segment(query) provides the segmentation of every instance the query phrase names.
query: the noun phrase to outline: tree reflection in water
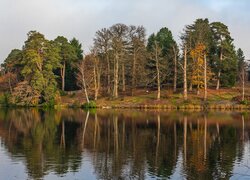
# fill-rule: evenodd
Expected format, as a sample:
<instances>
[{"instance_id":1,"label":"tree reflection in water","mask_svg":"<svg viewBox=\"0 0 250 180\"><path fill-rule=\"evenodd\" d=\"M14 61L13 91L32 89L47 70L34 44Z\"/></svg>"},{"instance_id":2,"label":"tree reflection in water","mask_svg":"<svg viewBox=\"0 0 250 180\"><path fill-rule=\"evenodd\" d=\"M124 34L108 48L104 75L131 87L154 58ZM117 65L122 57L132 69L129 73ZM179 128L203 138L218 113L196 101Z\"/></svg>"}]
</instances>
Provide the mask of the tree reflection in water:
<instances>
[{"instance_id":1,"label":"tree reflection in water","mask_svg":"<svg viewBox=\"0 0 250 180\"><path fill-rule=\"evenodd\" d=\"M249 129L250 125L249 114L245 113L202 113L146 111L119 110L100 110L96 112L86 112L80 109L49 110L45 111L38 109L0 109L0 136L6 150L12 158L23 157L29 178L37 179L42 178L51 173L61 176L67 176L68 172L83 173L81 168L84 163L84 157L89 155L92 166L90 170L97 179L130 179L170 178L175 179L177 174L183 178L190 179L228 179L236 174L234 168L236 166L235 162L245 162L244 155L244 147L249 144ZM181 162L181 166L177 165ZM245 167L250 165L245 164Z\"/></svg>"}]
</instances>

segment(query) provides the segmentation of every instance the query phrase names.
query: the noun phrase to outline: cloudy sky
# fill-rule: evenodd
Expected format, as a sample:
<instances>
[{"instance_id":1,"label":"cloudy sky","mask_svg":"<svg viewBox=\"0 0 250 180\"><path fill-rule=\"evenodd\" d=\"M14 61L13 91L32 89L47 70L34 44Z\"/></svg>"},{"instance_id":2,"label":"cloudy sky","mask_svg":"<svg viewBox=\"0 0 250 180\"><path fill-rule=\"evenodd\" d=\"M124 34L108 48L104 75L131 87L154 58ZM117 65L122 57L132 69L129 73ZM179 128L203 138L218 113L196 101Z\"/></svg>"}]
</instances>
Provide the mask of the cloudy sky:
<instances>
[{"instance_id":1,"label":"cloudy sky","mask_svg":"<svg viewBox=\"0 0 250 180\"><path fill-rule=\"evenodd\" d=\"M53 39L60 34L70 39L76 37L84 46L85 53L92 44L93 37L96 31L101 28L110 26L116 23L121 23L137 25L144 25L147 30L147 35L157 31L162 27L167 27L172 31L174 36L177 41L185 25L191 24L196 18L209 18L210 22L215 21L220 21L228 25L230 31L232 36L235 40L235 47L242 48L245 54L246 58L250 58L250 0L0 0L0 63L4 60L12 49L17 48L21 48L27 37L26 34L31 30L36 30L42 33L49 39Z\"/></svg>"}]
</instances>

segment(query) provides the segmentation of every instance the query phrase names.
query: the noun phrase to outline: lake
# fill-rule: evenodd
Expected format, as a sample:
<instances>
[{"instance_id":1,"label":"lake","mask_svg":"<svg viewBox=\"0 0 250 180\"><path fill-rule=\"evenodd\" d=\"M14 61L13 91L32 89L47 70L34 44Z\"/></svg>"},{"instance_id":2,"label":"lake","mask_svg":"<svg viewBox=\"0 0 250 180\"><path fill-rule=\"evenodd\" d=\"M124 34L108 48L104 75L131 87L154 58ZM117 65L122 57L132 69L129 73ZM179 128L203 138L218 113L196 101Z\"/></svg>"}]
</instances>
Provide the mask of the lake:
<instances>
[{"instance_id":1,"label":"lake","mask_svg":"<svg viewBox=\"0 0 250 180\"><path fill-rule=\"evenodd\" d=\"M237 112L190 112L123 110L93 110L89 112L79 109L48 110L34 109L0 109L0 179L6 180L39 179L53 180L58 179L114 179L250 179L250 114Z\"/></svg>"}]
</instances>

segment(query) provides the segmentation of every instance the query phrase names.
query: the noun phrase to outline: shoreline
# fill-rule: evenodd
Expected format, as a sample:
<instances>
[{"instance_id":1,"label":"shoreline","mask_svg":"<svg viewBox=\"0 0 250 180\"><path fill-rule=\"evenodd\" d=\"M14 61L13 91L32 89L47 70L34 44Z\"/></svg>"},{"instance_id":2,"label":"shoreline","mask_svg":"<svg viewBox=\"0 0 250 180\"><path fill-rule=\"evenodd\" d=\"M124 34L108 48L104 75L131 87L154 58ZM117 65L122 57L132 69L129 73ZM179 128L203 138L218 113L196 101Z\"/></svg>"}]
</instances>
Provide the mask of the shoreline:
<instances>
[{"instance_id":1,"label":"shoreline","mask_svg":"<svg viewBox=\"0 0 250 180\"><path fill-rule=\"evenodd\" d=\"M250 105L238 104L213 104L205 105L199 104L201 105L195 104L174 105L168 104L143 104L125 105L127 104L122 105L118 104L108 105L102 104L104 105L98 104L94 107L83 107L82 105L66 104L58 104L60 105L55 105L50 107L42 106L44 105L30 106L24 106L12 105L8 106L0 105L0 107L5 108L41 108L56 109L71 108L92 109L126 109L151 110L149 109L156 110L171 110L176 111L180 110L181 111L185 110L206 111L211 111L215 110L224 111L232 111L239 110L250 111Z\"/></svg>"}]
</instances>

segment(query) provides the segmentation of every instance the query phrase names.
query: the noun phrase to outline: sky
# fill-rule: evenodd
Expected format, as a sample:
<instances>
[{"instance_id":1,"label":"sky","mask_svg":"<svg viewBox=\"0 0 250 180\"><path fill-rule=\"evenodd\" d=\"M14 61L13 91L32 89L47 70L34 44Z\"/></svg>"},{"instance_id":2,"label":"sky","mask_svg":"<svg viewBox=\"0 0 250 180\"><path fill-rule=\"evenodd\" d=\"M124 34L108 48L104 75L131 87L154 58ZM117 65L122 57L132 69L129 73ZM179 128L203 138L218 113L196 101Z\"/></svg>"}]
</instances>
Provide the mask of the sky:
<instances>
[{"instance_id":1,"label":"sky","mask_svg":"<svg viewBox=\"0 0 250 180\"><path fill-rule=\"evenodd\" d=\"M27 37L27 33L32 30L36 30L45 35L46 38L51 40L55 38L59 35L67 37L68 39L77 38L83 45L84 52L88 52L93 43L93 39L96 31L102 28L110 26L117 23L123 23L129 25L142 25L146 28L148 36L163 27L168 27L172 32L175 39L179 42L179 37L186 25L191 24L198 18L208 18L210 22L220 21L227 25L231 34L234 39L235 48L242 48L244 52L246 59L250 59L250 0L0 0L0 64L6 58L11 50L16 48L21 49Z\"/></svg>"}]
</instances>

